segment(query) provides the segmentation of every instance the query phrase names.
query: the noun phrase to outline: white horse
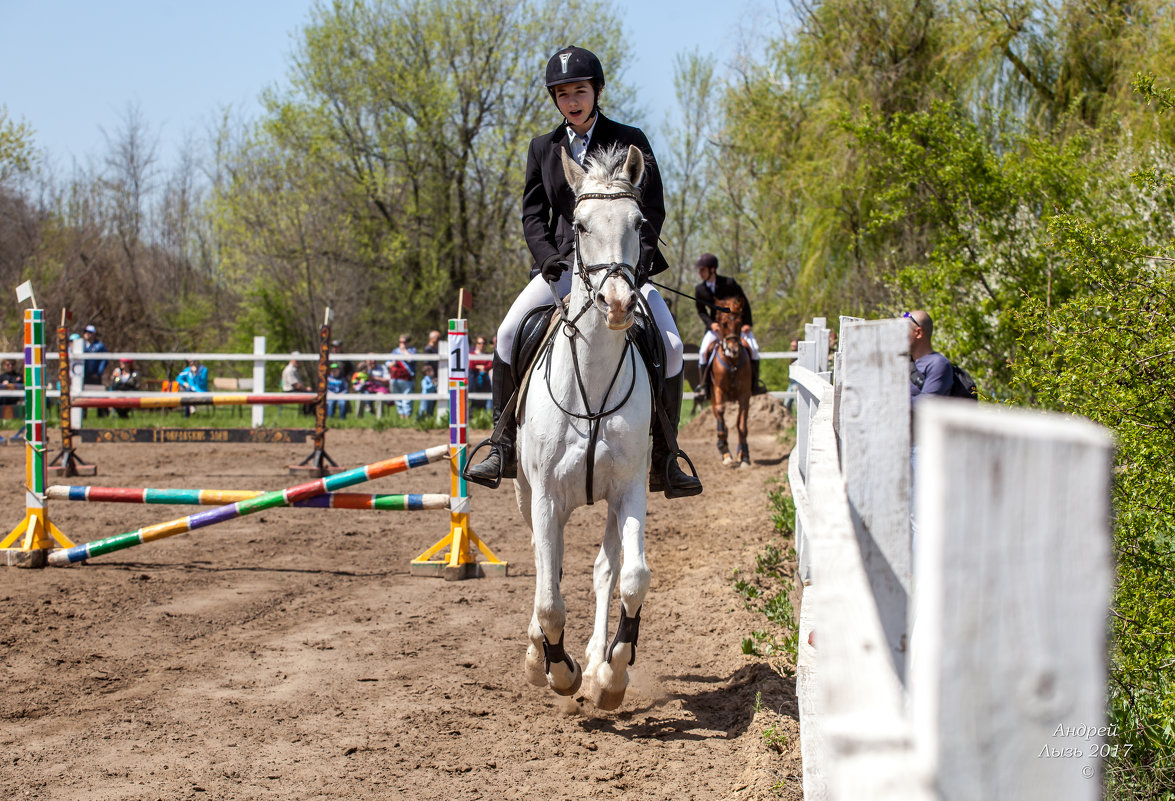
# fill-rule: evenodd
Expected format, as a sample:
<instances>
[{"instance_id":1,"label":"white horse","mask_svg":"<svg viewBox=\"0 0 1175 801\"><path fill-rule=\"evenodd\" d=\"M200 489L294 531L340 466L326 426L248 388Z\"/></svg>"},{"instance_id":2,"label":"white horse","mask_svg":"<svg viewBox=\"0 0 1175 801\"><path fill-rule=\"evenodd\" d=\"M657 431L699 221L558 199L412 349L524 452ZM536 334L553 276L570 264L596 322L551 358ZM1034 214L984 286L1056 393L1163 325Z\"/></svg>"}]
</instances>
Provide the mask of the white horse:
<instances>
[{"instance_id":1,"label":"white horse","mask_svg":"<svg viewBox=\"0 0 1175 801\"><path fill-rule=\"evenodd\" d=\"M621 704L628 682L627 668L635 658L639 613L651 580L645 557L646 481L649 473L651 397L649 376L637 350L626 339L638 301L633 272L640 255L639 231L644 221L636 195L645 167L640 149L617 147L587 161L585 170L563 152L563 171L576 196L575 225L577 243L568 310L549 350L540 355L519 418L517 500L532 535L536 565L536 593L525 666L528 681L566 696L576 693L586 672L590 700L601 709L614 709ZM596 608L593 634L586 648L586 671L562 648L566 613L560 589L564 551L564 527L574 508L602 500L608 503L607 524L593 574ZM609 601L619 581L622 610L616 637L609 640Z\"/></svg>"}]
</instances>

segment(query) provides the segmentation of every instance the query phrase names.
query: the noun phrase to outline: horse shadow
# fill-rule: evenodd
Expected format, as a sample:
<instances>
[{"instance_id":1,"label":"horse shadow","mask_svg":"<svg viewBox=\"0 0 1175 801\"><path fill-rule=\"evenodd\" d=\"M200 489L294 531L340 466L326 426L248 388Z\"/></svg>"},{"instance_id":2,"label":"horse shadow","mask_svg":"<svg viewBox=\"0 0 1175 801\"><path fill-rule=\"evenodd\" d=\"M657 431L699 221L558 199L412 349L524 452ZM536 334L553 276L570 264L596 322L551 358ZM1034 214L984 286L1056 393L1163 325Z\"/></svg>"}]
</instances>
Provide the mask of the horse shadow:
<instances>
[{"instance_id":1,"label":"horse shadow","mask_svg":"<svg viewBox=\"0 0 1175 801\"><path fill-rule=\"evenodd\" d=\"M663 677L666 681L683 682L697 685L696 691L670 693L636 708L624 710L611 717L582 719L579 723L584 732L612 734L632 740L653 739L665 741L686 740L733 739L746 731L754 717L757 704L798 721L795 679L779 675L767 663L759 662L741 667L727 678L689 674ZM690 715L659 717L654 712L672 700L682 701L682 710ZM639 717L641 721L634 723L629 722Z\"/></svg>"}]
</instances>

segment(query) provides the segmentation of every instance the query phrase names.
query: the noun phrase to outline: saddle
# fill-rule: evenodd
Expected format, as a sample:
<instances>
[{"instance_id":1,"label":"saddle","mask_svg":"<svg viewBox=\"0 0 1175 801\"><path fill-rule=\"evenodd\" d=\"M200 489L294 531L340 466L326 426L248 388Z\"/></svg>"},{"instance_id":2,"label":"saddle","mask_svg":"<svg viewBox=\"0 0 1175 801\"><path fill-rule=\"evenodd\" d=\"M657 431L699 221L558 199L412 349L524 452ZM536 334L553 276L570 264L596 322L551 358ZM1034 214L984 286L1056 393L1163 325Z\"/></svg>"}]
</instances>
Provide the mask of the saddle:
<instances>
[{"instance_id":1,"label":"saddle","mask_svg":"<svg viewBox=\"0 0 1175 801\"><path fill-rule=\"evenodd\" d=\"M488 442L495 445L500 439L503 430L514 422L519 405L524 401L529 385L529 379L540 353L548 349L561 321L554 304L544 304L529 311L517 328L512 350L512 375L517 388L506 404ZM665 364L663 340L654 322L639 310L626 335L640 353L651 381L654 419L651 424L661 426L671 453L678 451L676 432L666 412L662 389L665 385Z\"/></svg>"}]
</instances>

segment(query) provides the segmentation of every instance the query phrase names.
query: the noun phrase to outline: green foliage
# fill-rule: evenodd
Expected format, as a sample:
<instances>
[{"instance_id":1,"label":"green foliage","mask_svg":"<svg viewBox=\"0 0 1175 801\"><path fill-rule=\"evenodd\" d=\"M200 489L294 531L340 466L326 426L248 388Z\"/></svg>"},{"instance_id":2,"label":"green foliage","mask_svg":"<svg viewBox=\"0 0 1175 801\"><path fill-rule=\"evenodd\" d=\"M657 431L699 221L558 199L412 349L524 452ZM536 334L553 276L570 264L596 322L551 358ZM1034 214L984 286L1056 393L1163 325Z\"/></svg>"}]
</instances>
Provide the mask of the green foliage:
<instances>
[{"instance_id":1,"label":"green foliage","mask_svg":"<svg viewBox=\"0 0 1175 801\"><path fill-rule=\"evenodd\" d=\"M495 320L527 278L528 256L517 227L527 139L552 129L560 119L538 79L551 51L570 40L598 52L610 75L601 103L608 111L623 111L630 97L621 77L628 50L615 15L599 0L537 0L533 2L454 0L369 0L317 6L298 43L287 85L265 95L266 114L246 142L226 159L229 178L217 196L218 232L223 242L225 274L252 291L281 296L282 326L295 331L303 344L312 340L324 305L341 311L339 335L346 340L373 343L398 331L422 333L450 316L459 287L473 289L486 320Z\"/></svg>"},{"instance_id":2,"label":"green foliage","mask_svg":"<svg viewBox=\"0 0 1175 801\"><path fill-rule=\"evenodd\" d=\"M24 122L16 122L9 118L5 107L0 105L0 185L16 174L27 172L31 167L35 156L32 129Z\"/></svg>"},{"instance_id":3,"label":"green foliage","mask_svg":"<svg viewBox=\"0 0 1175 801\"><path fill-rule=\"evenodd\" d=\"M1083 415L1114 429L1117 444L1114 541L1118 579L1113 600L1110 713L1124 743L1134 746L1110 764L1107 772L1121 798L1148 797L1134 792L1149 786L1175 786L1175 683L1171 679L1175 655L1175 479L1171 467L1175 449L1175 279L1171 272L1175 225L1169 193L1163 194L1166 216L1162 229L1150 231L1167 239L1167 249L1148 252L1145 242L1125 231L1094 224L1076 215L1059 215L1051 224L1056 249L1067 256L1072 276L1086 291L1052 307L1034 300L1021 315L1025 356L1017 366L1017 377L1032 385L1042 403L1061 411Z\"/></svg>"},{"instance_id":4,"label":"green foliage","mask_svg":"<svg viewBox=\"0 0 1175 801\"><path fill-rule=\"evenodd\" d=\"M963 362L990 396L1030 401L1031 395L1013 384L1011 372L1020 337L1016 315L1026 302L1038 300L1047 306L1067 300L1079 288L1047 243L1046 220L1060 209L1084 209L1100 218L1113 218L1111 209L1091 207L1085 201L1106 170L1107 155L1083 137L1070 137L1059 144L1022 134L1001 134L991 142L959 106L936 102L927 110L885 118L869 113L856 123L845 122L860 145L868 183L876 187L864 237L877 250L904 237L918 243L917 248L893 248L883 271L890 276L895 296L889 312L925 307L936 321L934 347Z\"/></svg>"}]
</instances>

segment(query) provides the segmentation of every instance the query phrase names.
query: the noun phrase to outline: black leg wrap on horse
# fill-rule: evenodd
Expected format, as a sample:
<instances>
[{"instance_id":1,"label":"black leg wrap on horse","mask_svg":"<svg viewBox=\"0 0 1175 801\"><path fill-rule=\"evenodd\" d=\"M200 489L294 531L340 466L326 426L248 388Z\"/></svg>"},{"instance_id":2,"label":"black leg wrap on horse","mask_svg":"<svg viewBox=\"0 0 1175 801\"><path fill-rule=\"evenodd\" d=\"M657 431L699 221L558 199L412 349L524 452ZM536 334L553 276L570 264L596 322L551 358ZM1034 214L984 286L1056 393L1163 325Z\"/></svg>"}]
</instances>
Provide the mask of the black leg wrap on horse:
<instances>
[{"instance_id":1,"label":"black leg wrap on horse","mask_svg":"<svg viewBox=\"0 0 1175 801\"><path fill-rule=\"evenodd\" d=\"M545 663L544 664L544 672L549 675L551 670L551 664L556 663L563 662L567 664L568 668L573 670L573 664L566 653L563 645L565 630L561 633L560 640L555 644L550 643L544 631L543 646Z\"/></svg>"},{"instance_id":2,"label":"black leg wrap on horse","mask_svg":"<svg viewBox=\"0 0 1175 801\"><path fill-rule=\"evenodd\" d=\"M615 649L620 643L628 643L631 647L631 653L628 665L632 666L635 662L635 657L639 631L641 607L633 617L628 617L621 603L620 614L620 621L617 632L609 648L606 659L610 663Z\"/></svg>"}]
</instances>

